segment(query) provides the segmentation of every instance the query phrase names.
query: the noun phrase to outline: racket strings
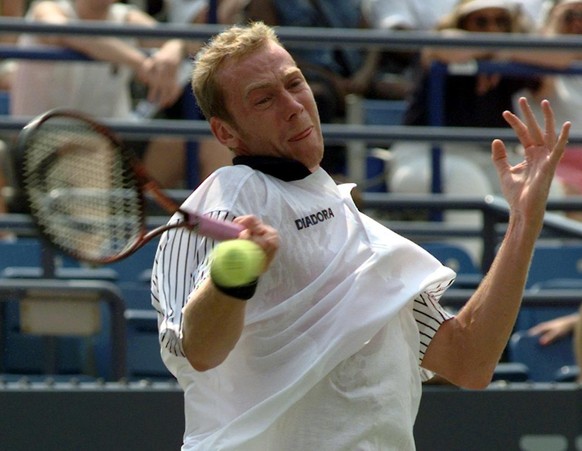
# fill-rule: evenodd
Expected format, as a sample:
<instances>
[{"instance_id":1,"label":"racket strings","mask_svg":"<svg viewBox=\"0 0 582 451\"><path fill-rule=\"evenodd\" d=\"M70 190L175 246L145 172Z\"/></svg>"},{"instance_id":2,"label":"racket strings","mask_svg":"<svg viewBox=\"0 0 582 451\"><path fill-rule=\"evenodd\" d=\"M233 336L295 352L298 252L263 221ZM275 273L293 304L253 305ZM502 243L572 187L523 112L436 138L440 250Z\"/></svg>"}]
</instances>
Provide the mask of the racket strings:
<instances>
[{"instance_id":1,"label":"racket strings","mask_svg":"<svg viewBox=\"0 0 582 451\"><path fill-rule=\"evenodd\" d=\"M58 246L68 252L93 261L106 260L110 257L119 254L141 238L144 232L143 205L140 192L129 161L124 156L115 142L83 122L68 118L52 126L48 123L43 124L33 136L27 152L27 158L24 164L24 173L32 211L44 233Z\"/></svg>"}]
</instances>

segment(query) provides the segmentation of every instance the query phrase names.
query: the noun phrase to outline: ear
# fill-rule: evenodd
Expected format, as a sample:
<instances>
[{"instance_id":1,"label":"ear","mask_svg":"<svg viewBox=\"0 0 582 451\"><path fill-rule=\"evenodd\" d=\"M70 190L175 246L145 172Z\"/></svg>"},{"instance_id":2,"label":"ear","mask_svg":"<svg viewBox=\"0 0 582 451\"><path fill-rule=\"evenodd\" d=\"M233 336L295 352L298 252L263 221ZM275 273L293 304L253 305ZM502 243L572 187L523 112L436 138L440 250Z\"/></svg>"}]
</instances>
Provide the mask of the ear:
<instances>
[{"instance_id":1,"label":"ear","mask_svg":"<svg viewBox=\"0 0 582 451\"><path fill-rule=\"evenodd\" d=\"M237 148L240 142L238 134L234 128L229 124L223 120L215 117L212 117L209 122L212 131L214 135L220 143L231 149Z\"/></svg>"}]
</instances>

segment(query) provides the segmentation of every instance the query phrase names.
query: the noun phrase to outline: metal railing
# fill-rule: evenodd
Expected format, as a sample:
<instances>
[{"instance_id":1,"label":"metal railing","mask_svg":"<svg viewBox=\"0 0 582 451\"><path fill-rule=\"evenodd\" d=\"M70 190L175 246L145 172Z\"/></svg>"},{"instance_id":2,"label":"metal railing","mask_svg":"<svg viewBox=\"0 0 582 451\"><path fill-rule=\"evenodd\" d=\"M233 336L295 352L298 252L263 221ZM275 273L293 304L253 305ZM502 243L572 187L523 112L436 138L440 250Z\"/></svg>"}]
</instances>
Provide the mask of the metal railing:
<instances>
[{"instance_id":1,"label":"metal railing","mask_svg":"<svg viewBox=\"0 0 582 451\"><path fill-rule=\"evenodd\" d=\"M549 37L514 34L473 33L460 36L447 36L434 32L426 32L320 28L278 27L277 32L284 44L304 47L314 45L371 47L395 50L416 50L426 47L513 49L526 49L530 51L582 49L582 36L557 36ZM440 124L429 126L388 126L349 124L321 124L325 138L330 144L358 141L377 146L388 145L395 141L423 141L433 144L437 153L439 145L449 142L489 143L497 137L509 143L518 142L511 128L502 129L463 127L444 127ZM184 39L205 40L224 29L222 25L207 24L191 25L159 24L155 27L91 22L60 24L33 23L20 19L0 18L0 33L62 34L92 36L124 36L156 38L180 37ZM172 135L195 139L211 136L211 131L206 121L193 119L175 120L147 120L141 121L104 119L105 123L121 135L146 138L155 135ZM535 76L545 73L582 74L582 65L575 64L566 69L558 69L506 62L479 61L467 66L464 71L491 73L510 73ZM88 60L86 56L71 50L47 47L27 48L0 44L0 58L47 60ZM435 62L432 71L436 81L430 108L434 117L443 117L438 113L442 106L444 78L450 66ZM31 118L0 116L0 132L17 133ZM447 209L472 208L460 199L434 197L428 201L434 209L439 202L447 203ZM572 211L579 209L579 202L567 200L562 202L550 201L548 208ZM440 177L439 156L435 156L433 191L439 193ZM385 202L390 206L403 201L388 200L385 196L380 200L367 195L367 201L372 203ZM582 133L574 131L570 138L570 143L582 143ZM424 196L412 200L418 208L423 208ZM571 225L566 221L556 227L567 230Z\"/></svg>"},{"instance_id":2,"label":"metal railing","mask_svg":"<svg viewBox=\"0 0 582 451\"><path fill-rule=\"evenodd\" d=\"M345 46L390 49L395 50L416 50L427 47L510 49L526 49L533 52L548 50L573 50L582 49L582 38L578 36L556 36L548 37L516 34L472 33L461 36L445 36L435 32L399 31L323 28L277 27L277 33L286 45L302 47L317 46ZM516 142L513 130L507 129L442 127L442 106L444 78L451 66L436 62L432 69L431 117L433 117L432 126L420 127L362 125L352 124L323 124L323 132L326 140L331 143L344 143L348 141L364 141L371 145L386 145L395 141L424 141L435 145L433 160L433 192L441 192L440 157L438 145L447 142L474 142L487 143L496 138L511 142ZM0 33L58 34L90 36L122 36L157 38L179 38L195 40L205 40L224 29L224 25L206 24L186 25L158 24L154 27L93 22L58 24L32 23L21 19L0 18ZM120 120L106 122L119 133L133 136L174 135L192 138L208 137L212 134L205 120L166 121L162 120L148 120L141 123ZM582 74L582 64L574 64L565 70L514 63L478 61L468 67L475 72L514 74L535 76L546 73L561 74ZM8 45L0 45L0 58L47 60L89 60L85 55L69 50L46 47L24 48ZM0 130L17 131L31 118L0 118ZM582 134L574 131L570 139L572 143L582 143ZM198 117L193 111L192 119Z\"/></svg>"},{"instance_id":3,"label":"metal railing","mask_svg":"<svg viewBox=\"0 0 582 451\"><path fill-rule=\"evenodd\" d=\"M582 41L579 36L570 35L554 36L550 37L526 34L486 33L473 33L456 36L444 36L439 32L405 31L393 31L374 29L331 28L277 27L277 33L283 44L304 47L347 47L372 48L396 50L416 50L427 47L507 49L525 49L533 51L582 49ZM156 38L178 38L190 40L205 40L225 29L225 25L207 24L192 24L184 25L160 23L154 27L126 24L122 25L88 21L81 23L53 24L29 22L21 19L0 17L0 33L11 34L19 33L94 36L106 36Z\"/></svg>"},{"instance_id":4,"label":"metal railing","mask_svg":"<svg viewBox=\"0 0 582 451\"><path fill-rule=\"evenodd\" d=\"M1 278L0 283L0 302L20 301L34 296L34 293L41 293L45 295L51 295L63 302L86 299L86 302L106 302L110 313L110 318L111 356L110 370L112 380L117 381L127 376L127 358L126 325L124 316L125 308L123 297L118 287L114 283L103 281L58 279L54 278L12 279ZM45 365L48 373L53 373L56 366L53 356L48 352ZM86 298L88 293L96 294L96 298ZM5 347L1 347L0 354L5 352Z\"/></svg>"}]
</instances>

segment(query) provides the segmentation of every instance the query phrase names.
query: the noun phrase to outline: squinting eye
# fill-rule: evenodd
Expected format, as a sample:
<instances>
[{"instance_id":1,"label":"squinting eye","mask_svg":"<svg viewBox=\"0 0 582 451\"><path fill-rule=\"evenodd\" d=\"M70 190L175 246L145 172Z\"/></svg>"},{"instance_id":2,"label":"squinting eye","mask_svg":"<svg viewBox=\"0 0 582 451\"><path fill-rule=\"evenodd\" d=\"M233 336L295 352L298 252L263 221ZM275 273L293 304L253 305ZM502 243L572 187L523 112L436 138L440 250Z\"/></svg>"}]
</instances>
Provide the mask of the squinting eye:
<instances>
[{"instance_id":1,"label":"squinting eye","mask_svg":"<svg viewBox=\"0 0 582 451\"><path fill-rule=\"evenodd\" d=\"M303 84L303 80L301 79L296 79L292 81L291 81L289 85L292 88L300 86Z\"/></svg>"},{"instance_id":2,"label":"squinting eye","mask_svg":"<svg viewBox=\"0 0 582 451\"><path fill-rule=\"evenodd\" d=\"M271 98L269 97L265 97L260 99L254 104L259 105L266 104Z\"/></svg>"}]
</instances>

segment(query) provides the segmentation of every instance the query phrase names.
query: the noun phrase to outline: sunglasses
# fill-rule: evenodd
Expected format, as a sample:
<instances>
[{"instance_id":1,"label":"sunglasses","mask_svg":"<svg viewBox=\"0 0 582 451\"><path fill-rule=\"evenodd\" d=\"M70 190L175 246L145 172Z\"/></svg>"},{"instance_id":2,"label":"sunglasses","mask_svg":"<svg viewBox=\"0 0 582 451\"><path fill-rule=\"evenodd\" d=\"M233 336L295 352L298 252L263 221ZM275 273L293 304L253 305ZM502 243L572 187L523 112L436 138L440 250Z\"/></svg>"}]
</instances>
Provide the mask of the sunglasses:
<instances>
[{"instance_id":1,"label":"sunglasses","mask_svg":"<svg viewBox=\"0 0 582 451\"><path fill-rule=\"evenodd\" d=\"M472 15L464 21L467 24L471 23L475 28L483 30L493 26L500 29L510 30L512 22L510 16L502 14L504 15L496 15L492 16L486 15Z\"/></svg>"},{"instance_id":2,"label":"sunglasses","mask_svg":"<svg viewBox=\"0 0 582 451\"><path fill-rule=\"evenodd\" d=\"M563 20L566 24L570 24L576 21L577 20L582 20L582 11L580 10L567 10L563 15Z\"/></svg>"}]
</instances>

